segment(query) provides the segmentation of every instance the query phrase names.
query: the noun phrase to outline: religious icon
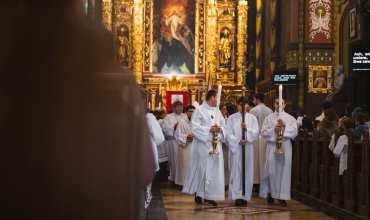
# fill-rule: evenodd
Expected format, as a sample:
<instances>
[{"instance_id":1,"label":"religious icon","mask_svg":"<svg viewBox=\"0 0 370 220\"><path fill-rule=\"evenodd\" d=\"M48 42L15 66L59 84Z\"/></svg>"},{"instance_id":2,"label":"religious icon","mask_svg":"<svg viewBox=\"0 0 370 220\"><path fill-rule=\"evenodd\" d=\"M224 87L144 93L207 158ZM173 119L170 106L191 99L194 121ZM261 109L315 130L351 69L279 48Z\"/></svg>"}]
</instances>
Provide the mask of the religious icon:
<instances>
[{"instance_id":1,"label":"religious icon","mask_svg":"<svg viewBox=\"0 0 370 220\"><path fill-rule=\"evenodd\" d=\"M185 74L194 73L195 69L194 55L195 53L195 42L194 38L195 28L195 2L190 0L186 1L176 1L154 0L153 31L152 58L152 65L153 73L181 73Z\"/></svg>"},{"instance_id":2,"label":"religious icon","mask_svg":"<svg viewBox=\"0 0 370 220\"><path fill-rule=\"evenodd\" d=\"M352 8L349 12L349 34L350 38L355 38L356 36L356 6Z\"/></svg>"},{"instance_id":3,"label":"religious icon","mask_svg":"<svg viewBox=\"0 0 370 220\"><path fill-rule=\"evenodd\" d=\"M309 66L309 74L308 79L309 85L308 92L313 93L326 93L331 92L331 87L332 87L331 83L332 73L332 67L330 66Z\"/></svg>"}]
</instances>

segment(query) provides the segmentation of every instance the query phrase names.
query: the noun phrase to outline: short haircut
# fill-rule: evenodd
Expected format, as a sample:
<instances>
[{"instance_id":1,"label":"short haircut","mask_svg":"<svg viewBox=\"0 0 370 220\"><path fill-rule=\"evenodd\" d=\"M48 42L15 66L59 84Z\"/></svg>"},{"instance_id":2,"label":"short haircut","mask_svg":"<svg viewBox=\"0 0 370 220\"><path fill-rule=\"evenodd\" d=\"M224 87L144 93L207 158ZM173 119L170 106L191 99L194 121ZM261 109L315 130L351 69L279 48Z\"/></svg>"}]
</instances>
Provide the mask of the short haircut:
<instances>
[{"instance_id":1,"label":"short haircut","mask_svg":"<svg viewBox=\"0 0 370 220\"><path fill-rule=\"evenodd\" d=\"M356 106L351 102L349 104L348 102L345 106L345 109L347 113L352 114L352 113Z\"/></svg>"},{"instance_id":2,"label":"short haircut","mask_svg":"<svg viewBox=\"0 0 370 220\"><path fill-rule=\"evenodd\" d=\"M360 113L356 115L355 120L357 120L360 124L364 124L366 120L366 118L364 114L362 113Z\"/></svg>"},{"instance_id":3,"label":"short haircut","mask_svg":"<svg viewBox=\"0 0 370 220\"><path fill-rule=\"evenodd\" d=\"M305 110L303 108L299 108L297 112L298 116L304 116L305 114Z\"/></svg>"},{"instance_id":4,"label":"short haircut","mask_svg":"<svg viewBox=\"0 0 370 220\"><path fill-rule=\"evenodd\" d=\"M246 104L248 100L246 97L242 96L238 98L237 103L237 104L241 104L243 101L243 99L245 104Z\"/></svg>"},{"instance_id":5,"label":"short haircut","mask_svg":"<svg viewBox=\"0 0 370 220\"><path fill-rule=\"evenodd\" d=\"M346 130L355 128L355 126L354 122L352 118L346 117L343 121L343 125L345 126Z\"/></svg>"},{"instance_id":6,"label":"short haircut","mask_svg":"<svg viewBox=\"0 0 370 220\"><path fill-rule=\"evenodd\" d=\"M322 108L325 110L326 110L332 107L332 103L328 101L324 101L322 104Z\"/></svg>"},{"instance_id":7,"label":"short haircut","mask_svg":"<svg viewBox=\"0 0 370 220\"><path fill-rule=\"evenodd\" d=\"M230 104L228 105L226 105L227 113L228 111L229 115L231 115L235 113L236 112L235 107L234 105Z\"/></svg>"},{"instance_id":8,"label":"short haircut","mask_svg":"<svg viewBox=\"0 0 370 220\"><path fill-rule=\"evenodd\" d=\"M146 100L146 95L145 91L144 91L140 89L142 98L142 100Z\"/></svg>"},{"instance_id":9,"label":"short haircut","mask_svg":"<svg viewBox=\"0 0 370 220\"><path fill-rule=\"evenodd\" d=\"M254 98L257 100L259 99L261 103L264 103L264 94L259 92L259 93L254 94L253 97Z\"/></svg>"},{"instance_id":10,"label":"short haircut","mask_svg":"<svg viewBox=\"0 0 370 220\"><path fill-rule=\"evenodd\" d=\"M207 93L206 100L210 100L211 98L216 96L217 92L216 90L209 90Z\"/></svg>"},{"instance_id":11,"label":"short haircut","mask_svg":"<svg viewBox=\"0 0 370 220\"><path fill-rule=\"evenodd\" d=\"M172 105L173 109L174 109L178 106L183 106L183 103L180 101L175 101Z\"/></svg>"},{"instance_id":12,"label":"short haircut","mask_svg":"<svg viewBox=\"0 0 370 220\"><path fill-rule=\"evenodd\" d=\"M247 102L247 103L250 107L254 107L255 106L253 102L253 101L248 99Z\"/></svg>"},{"instance_id":13,"label":"short haircut","mask_svg":"<svg viewBox=\"0 0 370 220\"><path fill-rule=\"evenodd\" d=\"M192 105L189 105L185 107L185 110L186 112L191 109L195 109L196 108Z\"/></svg>"}]
</instances>

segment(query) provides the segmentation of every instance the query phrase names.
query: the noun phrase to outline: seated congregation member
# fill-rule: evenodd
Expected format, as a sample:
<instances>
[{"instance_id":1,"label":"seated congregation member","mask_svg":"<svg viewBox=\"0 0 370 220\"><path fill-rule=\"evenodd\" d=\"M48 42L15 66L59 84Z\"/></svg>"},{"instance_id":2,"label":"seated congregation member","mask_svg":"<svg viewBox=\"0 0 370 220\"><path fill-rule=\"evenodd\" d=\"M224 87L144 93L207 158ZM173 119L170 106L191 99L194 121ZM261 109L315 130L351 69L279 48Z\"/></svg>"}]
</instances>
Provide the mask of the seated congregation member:
<instances>
[{"instance_id":1,"label":"seated congregation member","mask_svg":"<svg viewBox=\"0 0 370 220\"><path fill-rule=\"evenodd\" d=\"M297 125L300 126L302 125L302 121L305 116L306 118L305 110L303 108L299 108L297 112Z\"/></svg>"},{"instance_id":2,"label":"seated congregation member","mask_svg":"<svg viewBox=\"0 0 370 220\"><path fill-rule=\"evenodd\" d=\"M229 187L228 199L235 200L235 206L247 205L247 201L251 200L253 185L253 148L253 142L258 141L259 131L258 122L256 117L246 112L247 110L247 99L241 96L238 100L238 112L230 116L227 123L227 141L229 148L230 173L231 171ZM244 113L245 117L245 122L242 121L242 106L243 98L245 105ZM242 157L245 157L245 174L242 173ZM244 175L245 181L245 195L242 194L243 189L242 180ZM242 140L242 129L245 128L245 138ZM245 145L245 155L242 154L242 145Z\"/></svg>"},{"instance_id":3,"label":"seated congregation member","mask_svg":"<svg viewBox=\"0 0 370 220\"><path fill-rule=\"evenodd\" d=\"M224 171L222 145L226 136L226 127L224 119L221 115L221 112L216 107L218 94L214 89L207 92L206 100L194 112L190 124L191 131L194 137L190 152L189 161L186 173L185 182L183 188L183 192L190 194L195 194L195 203L200 204L202 203L202 196L206 205L217 206L217 203L213 200L224 200ZM213 147L213 138L215 132L218 138L216 149L219 153L218 155L209 154ZM215 114L218 110L218 121L216 122L218 126L214 126L216 121Z\"/></svg>"},{"instance_id":4,"label":"seated congregation member","mask_svg":"<svg viewBox=\"0 0 370 220\"><path fill-rule=\"evenodd\" d=\"M324 113L324 111L330 108L332 108L332 106L331 102L327 101L324 101L322 104L322 114L319 116L315 118L315 121L319 122L322 121L325 116ZM316 122L315 124L317 124Z\"/></svg>"},{"instance_id":5,"label":"seated congregation member","mask_svg":"<svg viewBox=\"0 0 370 220\"><path fill-rule=\"evenodd\" d=\"M312 136L313 130L313 125L311 119L307 117L304 117L301 122L303 124L298 127L298 129L299 137L303 137L304 135L304 131L306 128L308 132L308 136ZM297 124L298 126L298 123Z\"/></svg>"},{"instance_id":6,"label":"seated congregation member","mask_svg":"<svg viewBox=\"0 0 370 220\"><path fill-rule=\"evenodd\" d=\"M178 125L174 135L175 139L177 140L179 145L178 150L178 155L176 161L176 167L175 184L179 185L181 190L184 183L185 176L187 167L188 166L188 162L191 146L194 136L191 132L190 127L190 123L191 117L195 108L193 105L188 105L185 109L185 114L186 114L188 118L184 119L181 120Z\"/></svg>"},{"instance_id":7,"label":"seated congregation member","mask_svg":"<svg viewBox=\"0 0 370 220\"><path fill-rule=\"evenodd\" d=\"M172 105L173 109L174 112L167 115L163 120L162 125L162 129L165 136L167 140L167 147L170 165L170 179L174 182L171 186L172 188L177 187L179 186L175 184L176 168L176 162L178 151L178 143L175 139L174 134L179 122L183 119L187 119L187 115L184 113L182 113L183 109L183 103L179 101L175 101Z\"/></svg>"},{"instance_id":8,"label":"seated congregation member","mask_svg":"<svg viewBox=\"0 0 370 220\"><path fill-rule=\"evenodd\" d=\"M267 198L267 202L271 205L274 203L274 199L278 199L279 206L287 206L286 200L290 200L291 180L292 149L291 139L293 139L298 135L296 119L283 111L280 116L278 113L279 105L279 101L277 98L274 104L275 108L275 112L266 117L262 126L261 134L268 142L266 152L266 165L262 177L260 187L260 197ZM285 153L282 155L275 155L277 136L277 132L282 132L282 141L281 150ZM282 102L282 109L285 109L285 99Z\"/></svg>"},{"instance_id":9,"label":"seated congregation member","mask_svg":"<svg viewBox=\"0 0 370 220\"><path fill-rule=\"evenodd\" d=\"M324 111L324 117L322 121L317 125L317 129L318 137L323 137L325 133L325 129L328 129L330 138L333 134L334 134L336 129L338 126L339 119L338 116L334 110L335 109L330 108Z\"/></svg>"},{"instance_id":10,"label":"seated congregation member","mask_svg":"<svg viewBox=\"0 0 370 220\"><path fill-rule=\"evenodd\" d=\"M355 118L355 122L356 126L354 132L354 139L357 140L362 140L363 138L363 132L365 129L369 129L368 125L364 123L366 119L365 116L363 113L358 113Z\"/></svg>"},{"instance_id":11,"label":"seated congregation member","mask_svg":"<svg viewBox=\"0 0 370 220\"><path fill-rule=\"evenodd\" d=\"M353 129L355 126L354 122L353 122L352 118L346 117L342 117L342 123L343 133L341 133L341 135L338 139L337 143L334 147L335 137L335 133L332 137L331 141L329 145L329 149L334 152L333 153L335 157L340 158L339 169L339 186L340 202L340 206L343 207L344 202L343 197L344 199L343 175L343 172L347 169L348 143L348 139L349 129Z\"/></svg>"}]
</instances>

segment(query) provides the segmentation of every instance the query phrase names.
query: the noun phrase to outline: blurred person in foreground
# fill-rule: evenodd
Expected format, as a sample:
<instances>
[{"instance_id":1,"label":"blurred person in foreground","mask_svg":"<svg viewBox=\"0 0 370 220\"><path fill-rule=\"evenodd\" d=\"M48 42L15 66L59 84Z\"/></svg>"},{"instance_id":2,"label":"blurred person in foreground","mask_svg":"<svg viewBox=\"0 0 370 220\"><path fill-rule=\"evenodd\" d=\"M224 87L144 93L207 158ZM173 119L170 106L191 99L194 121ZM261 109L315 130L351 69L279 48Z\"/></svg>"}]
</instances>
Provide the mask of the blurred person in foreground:
<instances>
[{"instance_id":1,"label":"blurred person in foreground","mask_svg":"<svg viewBox=\"0 0 370 220\"><path fill-rule=\"evenodd\" d=\"M81 2L72 0L54 1L39 0L27 1L0 1L0 18L4 21L0 25L2 32L0 36L0 102L2 103L0 123L1 129L0 140L2 144L0 151L0 186L3 191L0 200L0 219L143 219L144 209L144 189L152 180L156 166L147 125L139 91L132 73L123 70L112 63L114 55L112 34L101 25L82 15L82 9L76 8Z\"/></svg>"}]
</instances>

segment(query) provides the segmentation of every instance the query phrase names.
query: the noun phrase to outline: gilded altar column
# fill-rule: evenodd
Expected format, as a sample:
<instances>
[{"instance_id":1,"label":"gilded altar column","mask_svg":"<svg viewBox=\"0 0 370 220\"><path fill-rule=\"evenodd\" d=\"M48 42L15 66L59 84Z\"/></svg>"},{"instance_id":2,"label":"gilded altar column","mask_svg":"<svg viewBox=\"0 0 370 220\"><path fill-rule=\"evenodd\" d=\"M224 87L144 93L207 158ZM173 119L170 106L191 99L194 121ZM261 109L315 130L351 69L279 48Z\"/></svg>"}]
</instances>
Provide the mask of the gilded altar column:
<instances>
[{"instance_id":1,"label":"gilded altar column","mask_svg":"<svg viewBox=\"0 0 370 220\"><path fill-rule=\"evenodd\" d=\"M255 53L256 67L255 71L256 77L256 82L258 82L259 77L261 70L261 66L260 68L261 62L261 49L262 31L262 0L256 0L256 48ZM257 93L257 87L256 85L255 90Z\"/></svg>"},{"instance_id":2,"label":"gilded altar column","mask_svg":"<svg viewBox=\"0 0 370 220\"><path fill-rule=\"evenodd\" d=\"M151 110L154 110L156 106L156 99L157 89L153 88L155 89L150 89L151 97L152 106L151 104Z\"/></svg>"},{"instance_id":3,"label":"gilded altar column","mask_svg":"<svg viewBox=\"0 0 370 220\"><path fill-rule=\"evenodd\" d=\"M209 85L215 84L216 82L217 60L217 44L218 40L217 25L218 27L217 20L217 1L212 0L208 0L207 6L206 29L206 36L205 34L206 42L206 64L207 62L206 71L206 79L208 84L208 80L210 80Z\"/></svg>"},{"instance_id":4,"label":"gilded altar column","mask_svg":"<svg viewBox=\"0 0 370 220\"><path fill-rule=\"evenodd\" d=\"M197 102L197 97L196 99L197 93L197 89L190 89L191 95L191 104L195 102L196 100Z\"/></svg>"},{"instance_id":5,"label":"gilded altar column","mask_svg":"<svg viewBox=\"0 0 370 220\"><path fill-rule=\"evenodd\" d=\"M242 85L242 83L243 73L242 75L243 64L245 60L245 55L247 47L247 39L248 37L247 32L248 10L248 1L243 0L239 0L238 3L237 9L238 9L237 36L237 58L236 62L237 72L237 85Z\"/></svg>"},{"instance_id":6,"label":"gilded altar column","mask_svg":"<svg viewBox=\"0 0 370 220\"><path fill-rule=\"evenodd\" d=\"M271 74L273 74L273 72L275 69L276 64L275 60L276 54L276 9L277 11L276 4L276 0L271 0L271 25L270 48L270 52L271 56L270 67Z\"/></svg>"},{"instance_id":7,"label":"gilded altar column","mask_svg":"<svg viewBox=\"0 0 370 220\"><path fill-rule=\"evenodd\" d=\"M112 31L112 8L113 4L111 0L103 0L102 3L102 22L104 26L105 26L107 30Z\"/></svg>"},{"instance_id":8,"label":"gilded altar column","mask_svg":"<svg viewBox=\"0 0 370 220\"><path fill-rule=\"evenodd\" d=\"M135 0L134 2L133 15L133 21L132 42L132 68L134 73L136 77L136 83L141 84L143 84L142 76L143 68L143 54L144 32L143 10L143 5L142 0Z\"/></svg>"}]
</instances>

